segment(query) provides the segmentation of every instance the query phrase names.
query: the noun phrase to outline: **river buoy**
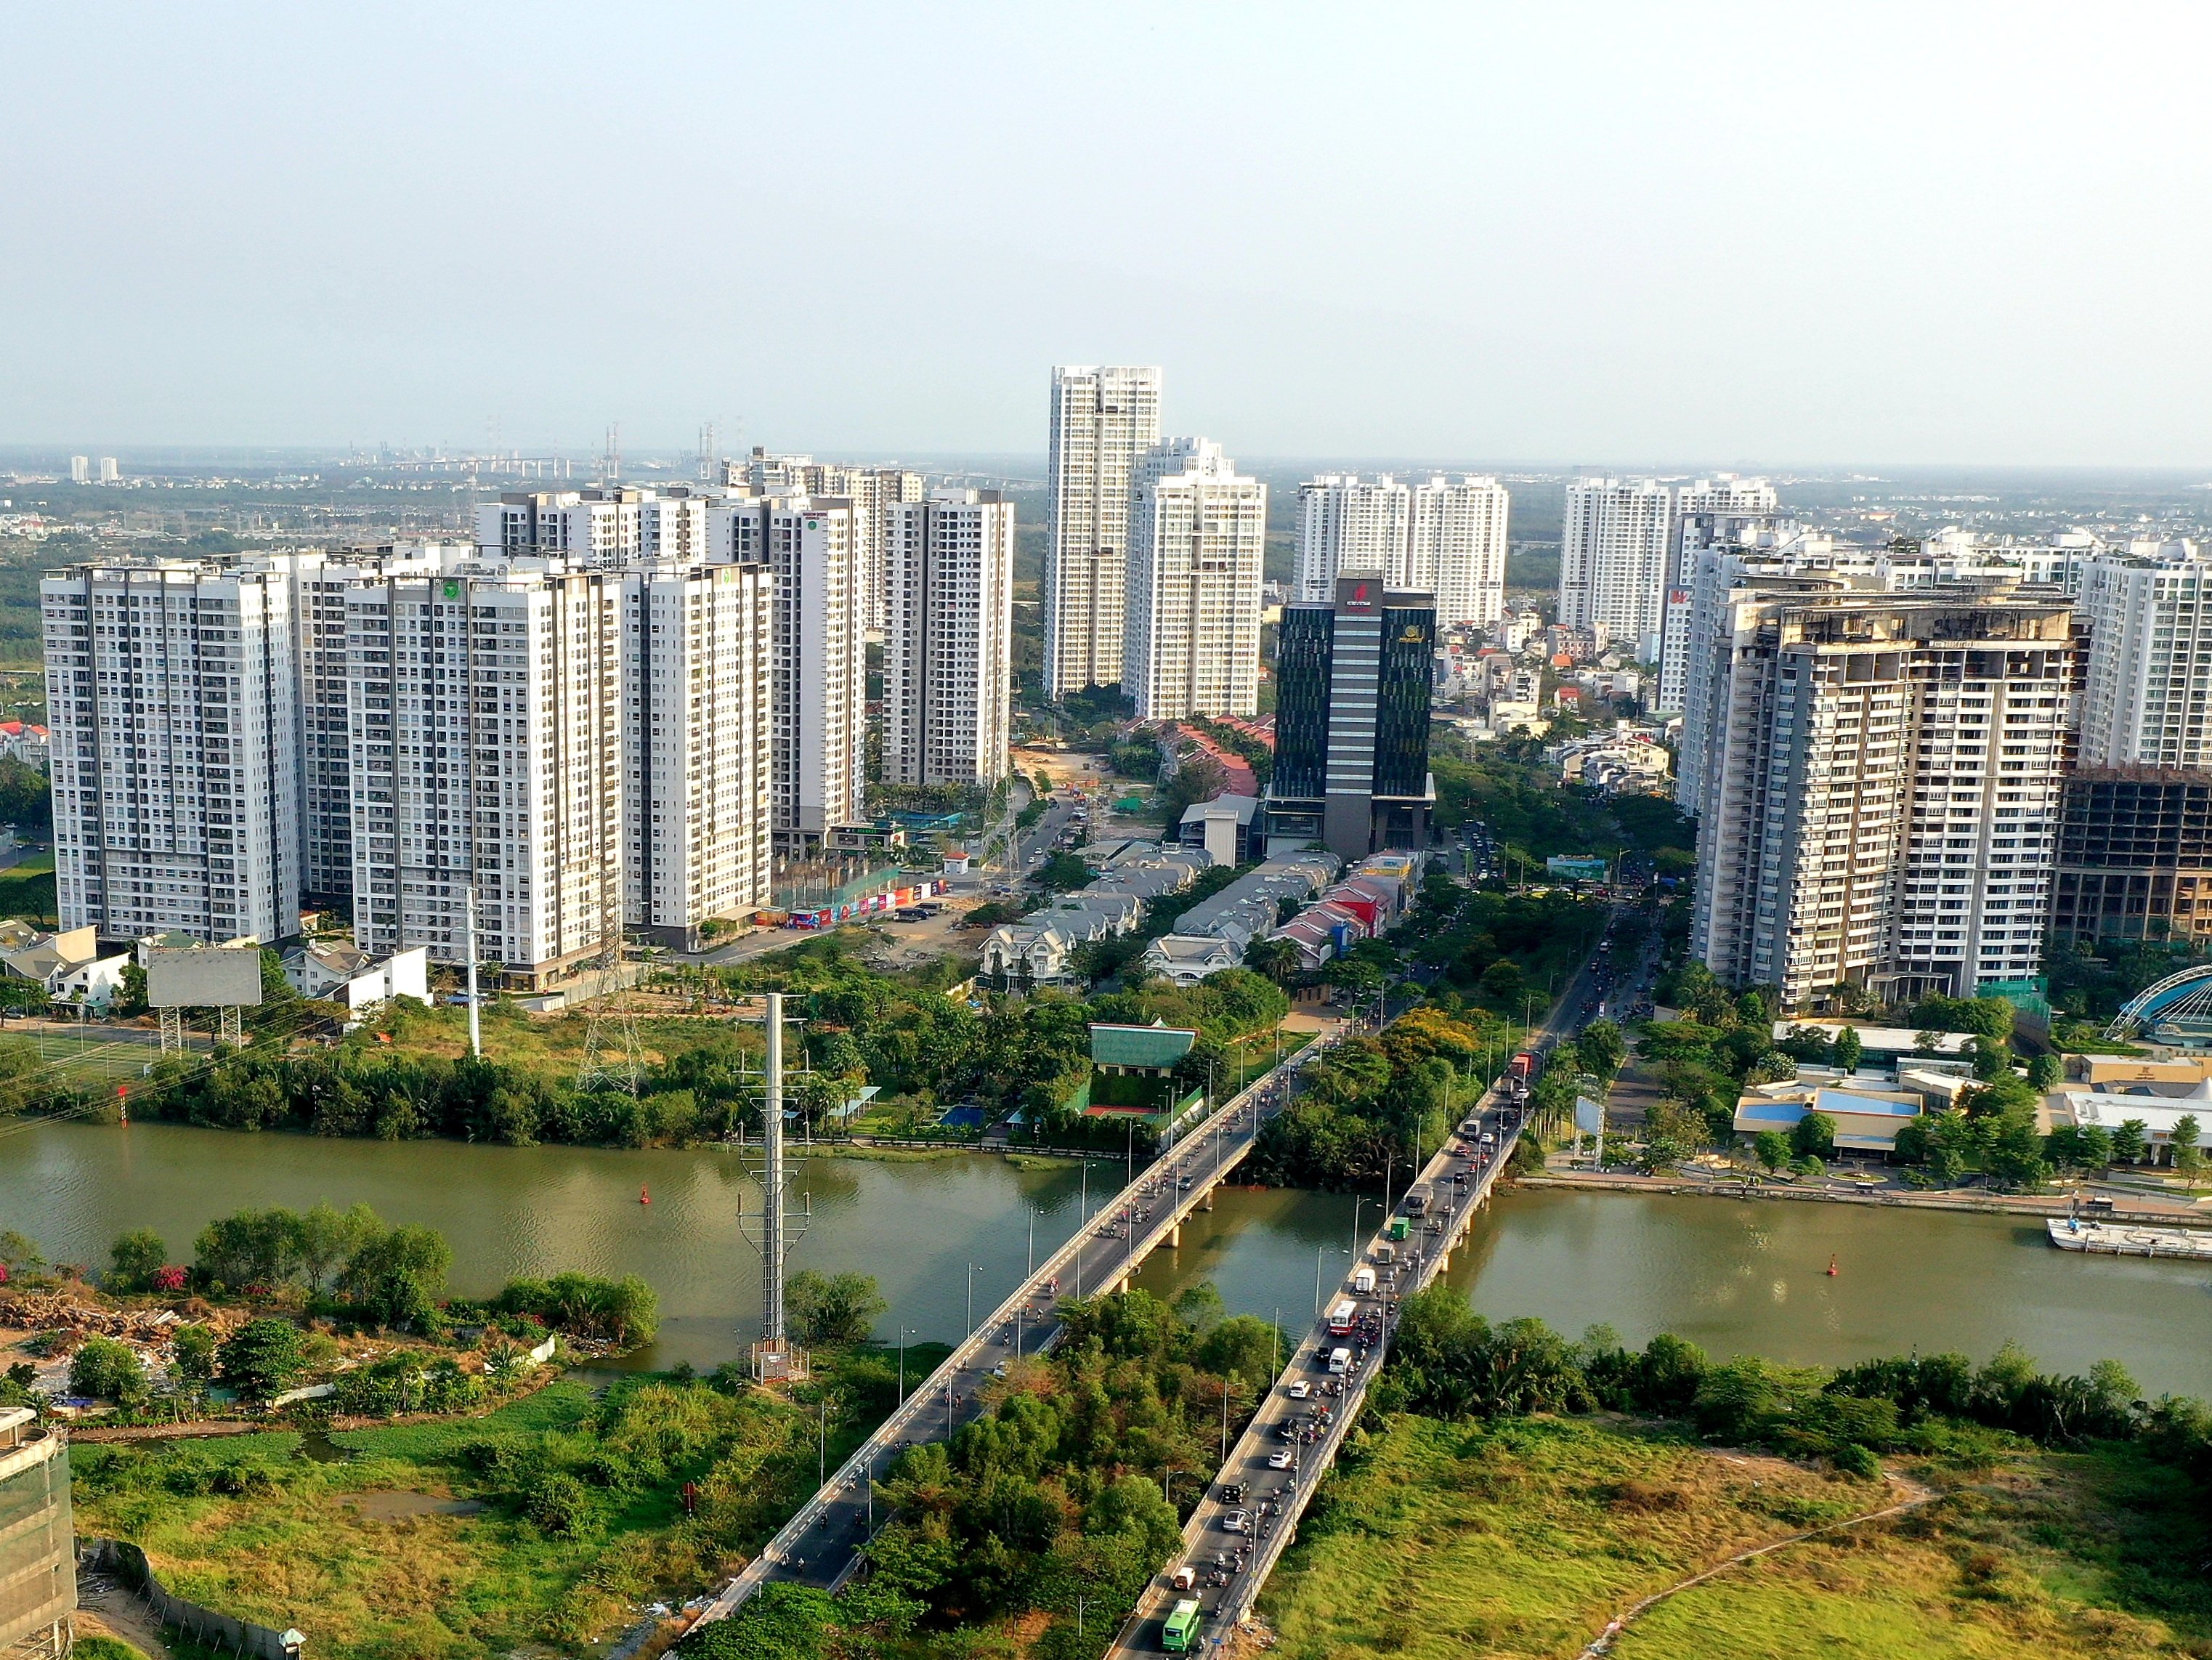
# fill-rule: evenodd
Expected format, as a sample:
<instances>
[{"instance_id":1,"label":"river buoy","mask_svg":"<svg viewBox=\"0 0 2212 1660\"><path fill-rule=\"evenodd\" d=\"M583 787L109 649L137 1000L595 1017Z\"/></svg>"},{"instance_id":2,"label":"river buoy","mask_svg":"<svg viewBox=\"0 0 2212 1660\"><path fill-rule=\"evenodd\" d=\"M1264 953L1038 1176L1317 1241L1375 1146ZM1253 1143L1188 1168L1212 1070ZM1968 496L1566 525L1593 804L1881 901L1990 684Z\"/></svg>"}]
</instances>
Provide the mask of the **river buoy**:
<instances>
[{"instance_id":1,"label":"river buoy","mask_svg":"<svg viewBox=\"0 0 2212 1660\"><path fill-rule=\"evenodd\" d=\"M648 1187L641 1186L638 1202L642 1206L651 1204Z\"/></svg>"},{"instance_id":2,"label":"river buoy","mask_svg":"<svg viewBox=\"0 0 2212 1660\"><path fill-rule=\"evenodd\" d=\"M1830 1277L1838 1277L1839 1274L1837 1256L1832 1254L1831 1262L1826 1270L1826 1274Z\"/></svg>"}]
</instances>

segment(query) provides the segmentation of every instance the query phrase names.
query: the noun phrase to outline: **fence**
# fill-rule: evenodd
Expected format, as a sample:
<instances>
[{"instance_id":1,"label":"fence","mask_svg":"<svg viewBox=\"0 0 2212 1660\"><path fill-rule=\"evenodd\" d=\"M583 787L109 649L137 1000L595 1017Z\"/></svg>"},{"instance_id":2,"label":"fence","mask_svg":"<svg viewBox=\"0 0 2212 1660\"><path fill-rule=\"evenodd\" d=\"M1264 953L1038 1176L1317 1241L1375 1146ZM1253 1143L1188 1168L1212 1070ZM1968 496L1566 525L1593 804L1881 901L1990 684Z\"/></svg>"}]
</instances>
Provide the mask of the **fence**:
<instances>
[{"instance_id":1,"label":"fence","mask_svg":"<svg viewBox=\"0 0 2212 1660\"><path fill-rule=\"evenodd\" d=\"M299 1651L286 1646L280 1633L266 1627L209 1610L167 1592L150 1569L142 1549L127 1542L100 1539L84 1540L80 1553L80 1566L110 1574L143 1599L162 1625L182 1630L201 1645L264 1660L291 1660Z\"/></svg>"}]
</instances>

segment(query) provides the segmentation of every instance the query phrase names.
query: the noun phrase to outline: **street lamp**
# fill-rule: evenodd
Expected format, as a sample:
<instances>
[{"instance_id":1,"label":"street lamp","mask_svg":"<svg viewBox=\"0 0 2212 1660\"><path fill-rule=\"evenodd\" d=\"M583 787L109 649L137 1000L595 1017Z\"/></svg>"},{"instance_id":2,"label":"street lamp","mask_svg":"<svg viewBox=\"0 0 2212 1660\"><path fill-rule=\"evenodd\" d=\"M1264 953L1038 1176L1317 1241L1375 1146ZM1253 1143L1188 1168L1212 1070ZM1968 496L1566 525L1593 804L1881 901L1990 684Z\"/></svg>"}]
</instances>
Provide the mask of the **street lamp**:
<instances>
[{"instance_id":1,"label":"street lamp","mask_svg":"<svg viewBox=\"0 0 2212 1660\"><path fill-rule=\"evenodd\" d=\"M967 1335L972 1339L975 1329L973 1313L973 1275L981 1270L971 1262L967 1266L967 1273L965 1280Z\"/></svg>"},{"instance_id":2,"label":"street lamp","mask_svg":"<svg viewBox=\"0 0 2212 1660\"><path fill-rule=\"evenodd\" d=\"M898 1375L898 1403L902 1407L904 1400L904 1355L907 1340L910 1335L918 1335L918 1329L902 1324L900 1329Z\"/></svg>"}]
</instances>

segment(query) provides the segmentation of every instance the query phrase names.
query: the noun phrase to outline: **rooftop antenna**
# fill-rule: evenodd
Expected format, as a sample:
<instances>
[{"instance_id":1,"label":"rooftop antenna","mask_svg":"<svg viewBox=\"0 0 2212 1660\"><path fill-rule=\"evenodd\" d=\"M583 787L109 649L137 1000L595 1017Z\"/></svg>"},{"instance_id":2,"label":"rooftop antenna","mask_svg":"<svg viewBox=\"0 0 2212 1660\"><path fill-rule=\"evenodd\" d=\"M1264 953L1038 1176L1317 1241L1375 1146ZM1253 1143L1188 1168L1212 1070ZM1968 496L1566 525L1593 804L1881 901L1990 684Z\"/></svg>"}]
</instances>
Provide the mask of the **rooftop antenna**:
<instances>
[{"instance_id":1,"label":"rooftop antenna","mask_svg":"<svg viewBox=\"0 0 2212 1660\"><path fill-rule=\"evenodd\" d=\"M763 1202L757 1213L739 1213L740 1229L762 1257L764 1298L762 1340L750 1348L753 1377L763 1384L799 1381L808 1375L807 1354L789 1341L785 1298L788 1253L811 1225L811 1195L805 1210L794 1218L791 1212L784 1152L783 1110L784 1090L782 993L765 994L766 1066L763 1101L763 1134L759 1164L748 1171L761 1191Z\"/></svg>"}]
</instances>

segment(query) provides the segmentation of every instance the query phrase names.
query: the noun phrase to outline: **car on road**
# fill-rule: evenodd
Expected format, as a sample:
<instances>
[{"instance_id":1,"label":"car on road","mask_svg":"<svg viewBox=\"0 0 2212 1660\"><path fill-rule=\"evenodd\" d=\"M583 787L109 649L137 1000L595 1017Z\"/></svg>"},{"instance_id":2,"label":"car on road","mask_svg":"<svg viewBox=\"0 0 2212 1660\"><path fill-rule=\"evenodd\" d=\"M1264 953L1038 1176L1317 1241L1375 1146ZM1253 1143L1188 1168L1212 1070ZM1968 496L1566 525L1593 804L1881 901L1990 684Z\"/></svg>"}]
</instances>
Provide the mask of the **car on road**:
<instances>
[{"instance_id":1,"label":"car on road","mask_svg":"<svg viewBox=\"0 0 2212 1660\"><path fill-rule=\"evenodd\" d=\"M1291 1398L1302 1400L1310 1397L1311 1391L1311 1386L1307 1381L1300 1380L1292 1383L1287 1386L1287 1393Z\"/></svg>"},{"instance_id":2,"label":"car on road","mask_svg":"<svg viewBox=\"0 0 2212 1660\"><path fill-rule=\"evenodd\" d=\"M1279 1470L1290 1468L1296 1461L1296 1454L1292 1449L1285 1447L1271 1453L1267 1461L1269 1468Z\"/></svg>"},{"instance_id":3,"label":"car on road","mask_svg":"<svg viewBox=\"0 0 2212 1660\"><path fill-rule=\"evenodd\" d=\"M1250 1520L1249 1512L1241 1509L1228 1511L1221 1519L1224 1530L1233 1533L1249 1533L1250 1529Z\"/></svg>"}]
</instances>

